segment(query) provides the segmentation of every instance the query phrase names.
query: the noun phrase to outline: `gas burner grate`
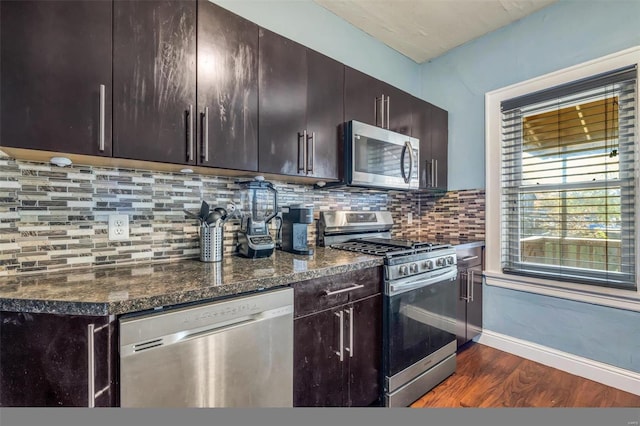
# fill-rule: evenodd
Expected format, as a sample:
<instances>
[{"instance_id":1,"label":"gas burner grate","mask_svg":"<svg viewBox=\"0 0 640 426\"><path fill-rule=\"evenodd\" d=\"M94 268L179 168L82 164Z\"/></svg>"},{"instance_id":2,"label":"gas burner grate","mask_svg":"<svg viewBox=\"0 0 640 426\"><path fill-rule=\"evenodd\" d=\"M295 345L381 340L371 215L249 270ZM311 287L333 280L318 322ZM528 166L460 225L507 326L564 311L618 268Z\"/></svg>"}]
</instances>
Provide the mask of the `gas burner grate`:
<instances>
[{"instance_id":1,"label":"gas burner grate","mask_svg":"<svg viewBox=\"0 0 640 426\"><path fill-rule=\"evenodd\" d=\"M409 245L405 243L401 245L379 243L371 241L361 240L354 240L341 243L331 245L332 248L345 250L390 258L421 253L428 253L443 248L451 247L446 245L436 245L432 243L422 243L416 242Z\"/></svg>"}]
</instances>

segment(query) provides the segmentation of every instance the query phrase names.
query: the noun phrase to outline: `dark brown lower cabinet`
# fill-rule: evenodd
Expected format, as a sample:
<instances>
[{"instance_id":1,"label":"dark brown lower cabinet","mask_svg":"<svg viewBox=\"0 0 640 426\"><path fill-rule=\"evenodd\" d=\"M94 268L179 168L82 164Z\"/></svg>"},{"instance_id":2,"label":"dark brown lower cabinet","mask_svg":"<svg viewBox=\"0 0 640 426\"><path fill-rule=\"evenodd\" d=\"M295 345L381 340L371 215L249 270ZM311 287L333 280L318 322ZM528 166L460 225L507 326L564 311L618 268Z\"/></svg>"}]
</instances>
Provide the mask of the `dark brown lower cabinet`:
<instances>
[{"instance_id":1,"label":"dark brown lower cabinet","mask_svg":"<svg viewBox=\"0 0 640 426\"><path fill-rule=\"evenodd\" d=\"M302 407L321 406L369 406L379 404L382 331L382 314L381 277L379 267L364 271L352 272L325 279L309 280L294 285L297 312L294 313L294 406ZM318 310L313 311L313 300Z\"/></svg>"},{"instance_id":2,"label":"dark brown lower cabinet","mask_svg":"<svg viewBox=\"0 0 640 426\"><path fill-rule=\"evenodd\" d=\"M115 317L99 316L81 316L0 312L0 406L22 406L45 407L59 406L98 407L114 406L118 405L117 344Z\"/></svg>"}]
</instances>

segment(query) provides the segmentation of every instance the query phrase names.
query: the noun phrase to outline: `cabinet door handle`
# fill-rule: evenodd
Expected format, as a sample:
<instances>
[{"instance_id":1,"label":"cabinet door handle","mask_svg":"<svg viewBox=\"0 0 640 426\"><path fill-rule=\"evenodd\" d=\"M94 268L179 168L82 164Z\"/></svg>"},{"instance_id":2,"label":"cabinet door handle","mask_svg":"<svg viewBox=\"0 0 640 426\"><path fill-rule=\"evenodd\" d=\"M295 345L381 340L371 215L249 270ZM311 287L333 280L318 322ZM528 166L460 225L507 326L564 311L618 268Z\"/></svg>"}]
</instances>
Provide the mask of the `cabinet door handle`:
<instances>
[{"instance_id":1,"label":"cabinet door handle","mask_svg":"<svg viewBox=\"0 0 640 426\"><path fill-rule=\"evenodd\" d=\"M189 105L187 113L187 158L188 162L193 160L193 147L194 149L193 142L193 105Z\"/></svg>"},{"instance_id":2,"label":"cabinet door handle","mask_svg":"<svg viewBox=\"0 0 640 426\"><path fill-rule=\"evenodd\" d=\"M209 119L209 107L205 107L202 115L203 123L203 133L202 137L203 153L202 157L205 162L209 162L209 127L208 123Z\"/></svg>"},{"instance_id":3,"label":"cabinet door handle","mask_svg":"<svg viewBox=\"0 0 640 426\"><path fill-rule=\"evenodd\" d=\"M469 278L470 285L469 283L470 289L470 300L468 301L473 302L474 300L474 270L470 270L470 275L469 273L470 280Z\"/></svg>"},{"instance_id":4,"label":"cabinet door handle","mask_svg":"<svg viewBox=\"0 0 640 426\"><path fill-rule=\"evenodd\" d=\"M342 363L344 359L344 312L341 310L338 312L334 314L339 317L340 321L339 330L339 351L334 352L339 356L339 358Z\"/></svg>"},{"instance_id":5,"label":"cabinet door handle","mask_svg":"<svg viewBox=\"0 0 640 426\"><path fill-rule=\"evenodd\" d=\"M385 116L385 96L383 93L381 96L381 109L382 115L381 113L382 128L385 128L385 120L384 122Z\"/></svg>"},{"instance_id":6,"label":"cabinet door handle","mask_svg":"<svg viewBox=\"0 0 640 426\"><path fill-rule=\"evenodd\" d=\"M436 178L435 169L436 171L435 159L431 159L431 187L436 187Z\"/></svg>"},{"instance_id":7,"label":"cabinet door handle","mask_svg":"<svg viewBox=\"0 0 640 426\"><path fill-rule=\"evenodd\" d=\"M302 133L298 133L298 166L297 171L298 173L305 172L306 152L306 129Z\"/></svg>"},{"instance_id":8,"label":"cabinet door handle","mask_svg":"<svg viewBox=\"0 0 640 426\"><path fill-rule=\"evenodd\" d=\"M387 96L386 101L386 121L387 123L386 128L389 129L390 123L389 117L390 107L390 96ZM384 95L383 96L384 98Z\"/></svg>"},{"instance_id":9,"label":"cabinet door handle","mask_svg":"<svg viewBox=\"0 0 640 426\"><path fill-rule=\"evenodd\" d=\"M99 151L104 153L105 147L105 128L106 112L105 103L106 97L105 93L106 87L102 83L99 87Z\"/></svg>"},{"instance_id":10,"label":"cabinet door handle","mask_svg":"<svg viewBox=\"0 0 640 426\"><path fill-rule=\"evenodd\" d=\"M465 294L467 289L467 273L465 272L460 272L460 288L459 286L460 295L459 299L462 300L467 300L467 295Z\"/></svg>"},{"instance_id":11,"label":"cabinet door handle","mask_svg":"<svg viewBox=\"0 0 640 426\"><path fill-rule=\"evenodd\" d=\"M321 293L325 296L329 296L342 293L349 292L359 289L364 287L364 285L353 284L349 287L347 287L339 290L331 291L327 289L326 289Z\"/></svg>"},{"instance_id":12,"label":"cabinet door handle","mask_svg":"<svg viewBox=\"0 0 640 426\"><path fill-rule=\"evenodd\" d=\"M308 134L307 137L307 145L310 141L311 145L307 150L307 173L314 173L315 150L315 132L312 132L310 136Z\"/></svg>"},{"instance_id":13,"label":"cabinet door handle","mask_svg":"<svg viewBox=\"0 0 640 426\"><path fill-rule=\"evenodd\" d=\"M88 347L87 359L88 367L87 372L88 394L87 393L88 403L87 407L95 407L95 324L88 324L87 329L87 349Z\"/></svg>"},{"instance_id":14,"label":"cabinet door handle","mask_svg":"<svg viewBox=\"0 0 640 426\"><path fill-rule=\"evenodd\" d=\"M349 356L351 359L354 355L354 333L355 335L354 326L353 311L353 307L348 308L350 309L344 311L349 315L349 348L345 349L349 352Z\"/></svg>"},{"instance_id":15,"label":"cabinet door handle","mask_svg":"<svg viewBox=\"0 0 640 426\"><path fill-rule=\"evenodd\" d=\"M435 170L434 174L435 178L435 185L434 185L437 189L438 185L438 160L436 159L434 160L435 164Z\"/></svg>"},{"instance_id":16,"label":"cabinet door handle","mask_svg":"<svg viewBox=\"0 0 640 426\"><path fill-rule=\"evenodd\" d=\"M377 127L378 121L378 115L377 106L379 98L375 97L374 100L374 123Z\"/></svg>"}]
</instances>

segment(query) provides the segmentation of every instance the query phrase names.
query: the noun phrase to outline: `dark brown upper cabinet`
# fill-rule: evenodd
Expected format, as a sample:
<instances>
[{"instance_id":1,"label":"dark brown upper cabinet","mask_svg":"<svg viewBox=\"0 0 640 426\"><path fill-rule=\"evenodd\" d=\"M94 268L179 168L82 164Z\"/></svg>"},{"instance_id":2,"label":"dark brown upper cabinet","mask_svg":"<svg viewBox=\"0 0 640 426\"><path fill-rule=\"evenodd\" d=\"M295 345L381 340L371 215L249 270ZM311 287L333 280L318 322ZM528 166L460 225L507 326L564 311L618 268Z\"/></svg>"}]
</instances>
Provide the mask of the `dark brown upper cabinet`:
<instances>
[{"instance_id":1,"label":"dark brown upper cabinet","mask_svg":"<svg viewBox=\"0 0 640 426\"><path fill-rule=\"evenodd\" d=\"M206 0L198 0L198 76L197 87L198 109L198 164L215 167L241 170L256 171L258 167L258 26Z\"/></svg>"},{"instance_id":2,"label":"dark brown upper cabinet","mask_svg":"<svg viewBox=\"0 0 640 426\"><path fill-rule=\"evenodd\" d=\"M381 127L407 135L411 135L413 108L412 96L382 81L376 79L366 74L349 67L345 66L345 121L354 120Z\"/></svg>"},{"instance_id":3,"label":"dark brown upper cabinet","mask_svg":"<svg viewBox=\"0 0 640 426\"><path fill-rule=\"evenodd\" d=\"M290 40L264 29L260 29L259 45L259 136L259 172L333 179L338 179L338 131L343 119L343 89L344 69L342 64Z\"/></svg>"},{"instance_id":4,"label":"dark brown upper cabinet","mask_svg":"<svg viewBox=\"0 0 640 426\"><path fill-rule=\"evenodd\" d=\"M413 130L412 136L420 139L420 165L419 169L420 177L419 185L421 189L440 190L447 191L448 155L448 112L420 99L414 98Z\"/></svg>"},{"instance_id":5,"label":"dark brown upper cabinet","mask_svg":"<svg viewBox=\"0 0 640 426\"><path fill-rule=\"evenodd\" d=\"M0 142L2 146L105 156L111 156L112 26L112 3L104 1L1 1L0 6L0 94Z\"/></svg>"},{"instance_id":6,"label":"dark brown upper cabinet","mask_svg":"<svg viewBox=\"0 0 640 426\"><path fill-rule=\"evenodd\" d=\"M113 121L113 151L115 157L169 163L196 164L196 126L197 122L196 89L196 1L140 1L118 0L113 3L114 16L113 81L114 116Z\"/></svg>"}]
</instances>

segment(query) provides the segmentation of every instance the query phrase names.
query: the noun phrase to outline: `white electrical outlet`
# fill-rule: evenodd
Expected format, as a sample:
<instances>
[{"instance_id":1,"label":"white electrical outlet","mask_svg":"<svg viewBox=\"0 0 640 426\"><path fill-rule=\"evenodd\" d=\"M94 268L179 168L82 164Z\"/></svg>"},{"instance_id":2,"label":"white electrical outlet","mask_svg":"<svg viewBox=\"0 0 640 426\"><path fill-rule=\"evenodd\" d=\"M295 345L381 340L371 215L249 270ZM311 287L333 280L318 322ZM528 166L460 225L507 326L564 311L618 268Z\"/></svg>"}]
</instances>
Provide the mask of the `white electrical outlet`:
<instances>
[{"instance_id":1,"label":"white electrical outlet","mask_svg":"<svg viewBox=\"0 0 640 426\"><path fill-rule=\"evenodd\" d=\"M113 215L109 215L109 224L108 228L109 232L109 240L127 240L129 237L129 220L128 215L115 214Z\"/></svg>"},{"instance_id":2,"label":"white electrical outlet","mask_svg":"<svg viewBox=\"0 0 640 426\"><path fill-rule=\"evenodd\" d=\"M413 220L412 216L412 212L408 212L407 217L407 221L408 225L411 225Z\"/></svg>"}]
</instances>

